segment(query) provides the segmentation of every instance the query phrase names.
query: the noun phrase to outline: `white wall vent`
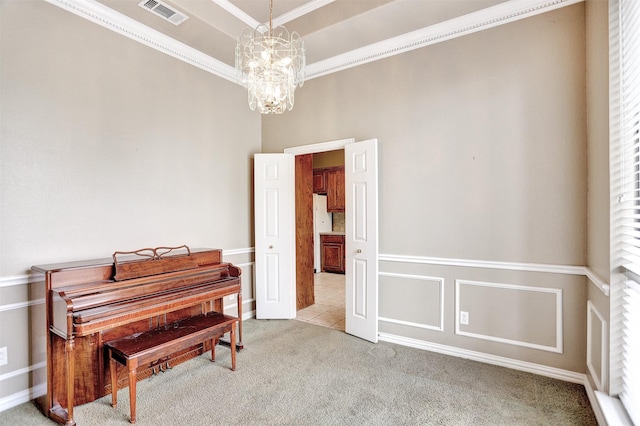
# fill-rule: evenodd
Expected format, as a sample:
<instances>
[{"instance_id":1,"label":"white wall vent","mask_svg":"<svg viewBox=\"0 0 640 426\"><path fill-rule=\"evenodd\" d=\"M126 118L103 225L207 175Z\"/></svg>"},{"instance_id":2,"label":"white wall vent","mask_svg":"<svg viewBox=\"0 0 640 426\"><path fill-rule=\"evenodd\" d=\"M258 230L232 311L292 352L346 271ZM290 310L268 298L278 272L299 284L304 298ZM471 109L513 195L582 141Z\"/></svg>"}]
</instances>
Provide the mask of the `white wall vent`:
<instances>
[{"instance_id":1,"label":"white wall vent","mask_svg":"<svg viewBox=\"0 0 640 426\"><path fill-rule=\"evenodd\" d=\"M142 0L138 5L150 11L164 19L174 24L174 25L178 25L185 21L189 17L183 13L182 13L173 7L166 4L158 0Z\"/></svg>"}]
</instances>

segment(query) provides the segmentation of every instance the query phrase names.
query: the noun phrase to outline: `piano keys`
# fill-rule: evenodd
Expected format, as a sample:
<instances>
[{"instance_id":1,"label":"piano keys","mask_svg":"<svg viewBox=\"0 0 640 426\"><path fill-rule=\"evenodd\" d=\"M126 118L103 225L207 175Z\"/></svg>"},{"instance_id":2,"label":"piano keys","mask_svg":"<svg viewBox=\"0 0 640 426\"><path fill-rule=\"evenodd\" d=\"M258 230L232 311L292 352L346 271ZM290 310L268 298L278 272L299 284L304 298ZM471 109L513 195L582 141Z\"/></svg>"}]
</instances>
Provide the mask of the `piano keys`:
<instances>
[{"instance_id":1,"label":"piano keys","mask_svg":"<svg viewBox=\"0 0 640 426\"><path fill-rule=\"evenodd\" d=\"M46 289L47 371L47 394L35 401L42 412L56 422L67 425L74 425L73 406L93 401L111 393L112 386L124 387L129 382L124 370L115 384L111 383L108 360L104 353L104 342L154 328L186 318L214 311L223 313L223 297L237 294L238 337L237 348L242 349L242 321L241 270L233 264L222 262L222 252L218 249L190 249L186 246L137 250L133 252L117 252L109 259L92 260L48 265L33 266L32 271L41 277ZM169 356L171 366L193 358L210 349L207 345L199 345ZM157 366L151 364L144 368L139 368L138 380L149 377Z\"/></svg>"}]
</instances>

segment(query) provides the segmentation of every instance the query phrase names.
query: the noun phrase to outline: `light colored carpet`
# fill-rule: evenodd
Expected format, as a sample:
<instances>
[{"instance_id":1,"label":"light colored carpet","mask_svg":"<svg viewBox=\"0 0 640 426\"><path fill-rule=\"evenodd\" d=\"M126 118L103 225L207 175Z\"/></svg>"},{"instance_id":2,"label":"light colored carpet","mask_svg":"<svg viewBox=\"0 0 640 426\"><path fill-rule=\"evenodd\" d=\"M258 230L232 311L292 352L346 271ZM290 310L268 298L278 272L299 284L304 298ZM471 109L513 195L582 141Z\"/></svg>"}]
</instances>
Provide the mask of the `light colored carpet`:
<instances>
[{"instance_id":1,"label":"light colored carpet","mask_svg":"<svg viewBox=\"0 0 640 426\"><path fill-rule=\"evenodd\" d=\"M252 320L244 321L244 350L238 353L237 370L231 372L229 349L222 347L217 349L217 362L212 364L206 354L138 384L137 407L138 425L209 425L213 424L248 425L591 425L597 425L583 386L531 374L383 342L373 344L336 330L294 320ZM128 388L118 393L118 408L111 408L109 396L75 408L77 425L127 425L129 412ZM40 413L31 402L0 413L0 425L49 425L54 424Z\"/></svg>"}]
</instances>

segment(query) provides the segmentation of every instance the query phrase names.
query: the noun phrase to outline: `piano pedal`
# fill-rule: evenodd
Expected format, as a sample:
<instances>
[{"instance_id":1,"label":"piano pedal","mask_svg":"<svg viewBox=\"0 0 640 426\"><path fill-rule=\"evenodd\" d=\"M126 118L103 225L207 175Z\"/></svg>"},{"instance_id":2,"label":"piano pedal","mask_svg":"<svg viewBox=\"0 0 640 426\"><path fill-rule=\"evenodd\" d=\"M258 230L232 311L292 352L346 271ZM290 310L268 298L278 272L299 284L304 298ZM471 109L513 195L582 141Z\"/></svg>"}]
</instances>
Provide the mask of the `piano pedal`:
<instances>
[{"instance_id":1,"label":"piano pedal","mask_svg":"<svg viewBox=\"0 0 640 426\"><path fill-rule=\"evenodd\" d=\"M172 368L169 363L169 361L167 361L165 365L165 371L168 370L172 369Z\"/></svg>"}]
</instances>

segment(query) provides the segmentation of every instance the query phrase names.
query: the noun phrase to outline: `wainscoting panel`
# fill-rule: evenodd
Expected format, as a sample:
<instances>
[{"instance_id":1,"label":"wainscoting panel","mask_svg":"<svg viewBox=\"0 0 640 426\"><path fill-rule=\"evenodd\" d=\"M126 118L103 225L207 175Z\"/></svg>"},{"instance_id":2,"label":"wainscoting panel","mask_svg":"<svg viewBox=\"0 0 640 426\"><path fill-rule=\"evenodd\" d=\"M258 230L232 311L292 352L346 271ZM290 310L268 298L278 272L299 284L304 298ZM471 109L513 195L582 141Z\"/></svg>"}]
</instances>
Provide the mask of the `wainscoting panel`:
<instances>
[{"instance_id":1,"label":"wainscoting panel","mask_svg":"<svg viewBox=\"0 0 640 426\"><path fill-rule=\"evenodd\" d=\"M607 392L606 386L607 380L607 372L608 326L607 322L591 301L587 301L587 367L593 379L598 391Z\"/></svg>"},{"instance_id":2,"label":"wainscoting panel","mask_svg":"<svg viewBox=\"0 0 640 426\"><path fill-rule=\"evenodd\" d=\"M400 324L439 331L443 331L444 323L444 278L428 276L380 272L379 277L379 321ZM403 300L413 300L411 304L400 302Z\"/></svg>"},{"instance_id":3,"label":"wainscoting panel","mask_svg":"<svg viewBox=\"0 0 640 426\"><path fill-rule=\"evenodd\" d=\"M563 352L562 289L548 288L487 282L456 280L455 333L459 335L559 353ZM462 312L466 313L468 324L462 324L461 317Z\"/></svg>"},{"instance_id":4,"label":"wainscoting panel","mask_svg":"<svg viewBox=\"0 0 640 426\"><path fill-rule=\"evenodd\" d=\"M44 289L41 283L36 283L28 274L17 277L0 278L0 324L3 324L0 336L0 347L6 347L8 355L8 364L0 367L0 412L39 396L46 391L46 357L45 310Z\"/></svg>"}]
</instances>

